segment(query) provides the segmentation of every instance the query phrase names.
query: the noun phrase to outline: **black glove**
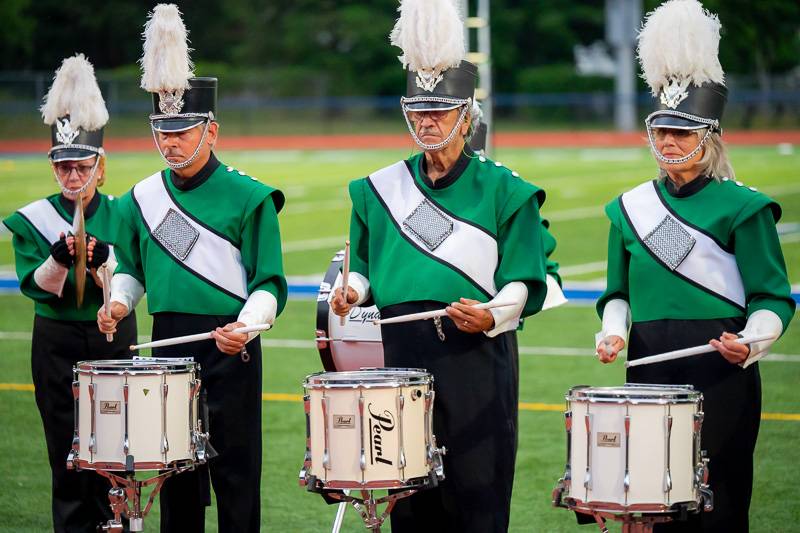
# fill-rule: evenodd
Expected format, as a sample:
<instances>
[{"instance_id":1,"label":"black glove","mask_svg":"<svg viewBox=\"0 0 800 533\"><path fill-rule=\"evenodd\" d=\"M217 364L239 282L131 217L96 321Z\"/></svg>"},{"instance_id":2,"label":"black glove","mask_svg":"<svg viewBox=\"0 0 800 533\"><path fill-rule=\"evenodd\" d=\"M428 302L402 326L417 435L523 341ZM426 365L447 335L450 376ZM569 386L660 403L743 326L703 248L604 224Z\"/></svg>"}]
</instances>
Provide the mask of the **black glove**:
<instances>
[{"instance_id":1,"label":"black glove","mask_svg":"<svg viewBox=\"0 0 800 533\"><path fill-rule=\"evenodd\" d=\"M95 238L96 240L92 255L92 260L87 262L88 268L97 268L104 264L108 260L110 252L110 248L108 244L97 239L88 234L87 235L87 245L91 238Z\"/></svg>"},{"instance_id":2,"label":"black glove","mask_svg":"<svg viewBox=\"0 0 800 533\"><path fill-rule=\"evenodd\" d=\"M70 255L69 249L66 240L66 236L63 236L51 245L50 250L51 256L60 264L68 268L72 266L74 262L74 256Z\"/></svg>"}]
</instances>

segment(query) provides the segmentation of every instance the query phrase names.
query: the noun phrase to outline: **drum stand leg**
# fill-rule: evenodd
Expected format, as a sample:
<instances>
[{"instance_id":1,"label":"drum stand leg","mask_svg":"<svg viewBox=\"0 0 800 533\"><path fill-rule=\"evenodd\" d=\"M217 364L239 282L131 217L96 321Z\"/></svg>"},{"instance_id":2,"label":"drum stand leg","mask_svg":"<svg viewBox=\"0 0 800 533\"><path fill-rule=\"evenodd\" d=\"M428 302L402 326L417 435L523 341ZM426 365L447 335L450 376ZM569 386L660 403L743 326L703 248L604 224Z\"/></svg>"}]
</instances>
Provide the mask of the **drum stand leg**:
<instances>
[{"instance_id":1,"label":"drum stand leg","mask_svg":"<svg viewBox=\"0 0 800 533\"><path fill-rule=\"evenodd\" d=\"M99 525L100 530L112 533L123 533L122 515L129 519L129 531L134 532L143 531L143 519L149 512L156 497L159 493L165 480L174 475L194 468L194 464L161 472L158 476L142 481L136 481L134 472L124 477L108 471L96 470L96 472L109 480L112 485L108 495L111 509L115 518L104 524ZM141 497L142 489L152 485L153 488L143 511L141 507Z\"/></svg>"},{"instance_id":2,"label":"drum stand leg","mask_svg":"<svg viewBox=\"0 0 800 533\"><path fill-rule=\"evenodd\" d=\"M397 501L402 498L408 497L417 492L417 489L411 489L400 492L391 493L386 496L375 499L373 490L361 490L361 498L352 496L347 493L342 494L334 493L328 495L335 499L339 499L343 503L349 502L360 515L365 526L369 530L373 533L380 533L382 525L391 512ZM338 532L344 512L341 503L334 524L334 533ZM378 511L378 506L387 503L387 507L379 516Z\"/></svg>"}]
</instances>

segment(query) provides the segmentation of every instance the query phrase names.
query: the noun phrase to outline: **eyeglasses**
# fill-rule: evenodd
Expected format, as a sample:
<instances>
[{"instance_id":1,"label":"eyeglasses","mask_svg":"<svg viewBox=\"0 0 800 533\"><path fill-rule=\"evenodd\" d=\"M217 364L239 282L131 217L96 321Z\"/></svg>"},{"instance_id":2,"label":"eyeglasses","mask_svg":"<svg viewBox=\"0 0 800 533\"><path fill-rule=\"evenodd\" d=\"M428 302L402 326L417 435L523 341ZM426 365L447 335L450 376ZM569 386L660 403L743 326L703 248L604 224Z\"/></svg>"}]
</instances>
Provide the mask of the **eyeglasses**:
<instances>
[{"instance_id":1,"label":"eyeglasses","mask_svg":"<svg viewBox=\"0 0 800 533\"><path fill-rule=\"evenodd\" d=\"M81 177L86 177L90 175L95 165L93 164L77 164L65 162L58 162L54 163L55 172L61 177L69 177L74 170Z\"/></svg>"},{"instance_id":2,"label":"eyeglasses","mask_svg":"<svg viewBox=\"0 0 800 533\"><path fill-rule=\"evenodd\" d=\"M436 122L439 122L445 119L445 118L452 110L430 110L426 111L409 111L408 115L410 120L414 122L418 122L428 118Z\"/></svg>"},{"instance_id":3,"label":"eyeglasses","mask_svg":"<svg viewBox=\"0 0 800 533\"><path fill-rule=\"evenodd\" d=\"M656 140L663 141L669 134L677 141L686 141L697 137L697 130L690 130L670 128L653 128L653 134Z\"/></svg>"}]
</instances>

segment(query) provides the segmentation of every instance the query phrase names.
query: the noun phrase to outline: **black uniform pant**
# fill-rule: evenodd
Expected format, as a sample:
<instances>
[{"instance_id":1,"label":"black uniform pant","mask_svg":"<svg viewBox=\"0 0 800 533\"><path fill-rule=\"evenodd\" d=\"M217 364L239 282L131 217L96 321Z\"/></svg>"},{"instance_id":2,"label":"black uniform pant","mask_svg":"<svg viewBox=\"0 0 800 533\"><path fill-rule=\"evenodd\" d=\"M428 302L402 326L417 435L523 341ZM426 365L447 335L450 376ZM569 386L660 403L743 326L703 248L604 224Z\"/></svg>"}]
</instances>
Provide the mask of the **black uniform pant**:
<instances>
[{"instance_id":1,"label":"black uniform pant","mask_svg":"<svg viewBox=\"0 0 800 533\"><path fill-rule=\"evenodd\" d=\"M43 425L52 475L52 511L54 532L81 532L94 531L99 524L113 518L109 505L108 494L110 483L95 472L67 470L66 461L71 448L74 432L74 404L72 392L73 367L77 361L99 359L121 359L130 357L129 346L136 343L136 320L133 313L119 323L113 342L108 343L104 334L99 332L96 322L60 321L34 315L31 365L36 401Z\"/></svg>"},{"instance_id":2,"label":"black uniform pant","mask_svg":"<svg viewBox=\"0 0 800 533\"><path fill-rule=\"evenodd\" d=\"M707 451L709 459L710 487L714 494L714 511L690 515L689 521L679 521L657 526L655 531L666 532L745 533L749 531L748 518L753 479L753 455L759 430L761 407L761 386L758 365L754 364L745 369L728 362L717 352L667 362L630 368L626 376L630 382L669 384L689 384L704 393L703 408L705 414L701 434L701 448ZM635 359L654 354L706 343L712 338L718 338L723 331L738 332L745 326L745 318L711 320L664 320L633 324L629 343L629 359Z\"/></svg>"},{"instance_id":3,"label":"black uniform pant","mask_svg":"<svg viewBox=\"0 0 800 533\"><path fill-rule=\"evenodd\" d=\"M468 334L459 331L449 318L442 318L445 341L439 339L432 320L382 326L385 366L424 368L433 375L435 395L433 424L437 445L448 449L444 459L444 480L435 488L421 491L398 502L391 514L392 531L396 533L411 532L436 532L481 533L506 532L508 527L517 442L517 420L518 398L516 353L512 347L513 331L491 339L482 334ZM382 317L442 308L443 304L436 302L414 302L390 306L381 310Z\"/></svg>"},{"instance_id":4,"label":"black uniform pant","mask_svg":"<svg viewBox=\"0 0 800 533\"><path fill-rule=\"evenodd\" d=\"M218 512L218 528L220 532L258 532L260 528L260 492L262 448L261 409L262 362L259 336L246 345L251 358L246 364L238 355L232 356L219 352L213 340L153 349L153 355L157 357L192 357L200 364L201 387L205 391L209 417L209 441L218 454L203 466L167 479L160 494L161 516L161 531L181 533L203 532L205 527L205 507L210 505L209 475L215 492ZM153 340L208 331L236 320L236 316L216 316L169 313L154 314Z\"/></svg>"}]
</instances>

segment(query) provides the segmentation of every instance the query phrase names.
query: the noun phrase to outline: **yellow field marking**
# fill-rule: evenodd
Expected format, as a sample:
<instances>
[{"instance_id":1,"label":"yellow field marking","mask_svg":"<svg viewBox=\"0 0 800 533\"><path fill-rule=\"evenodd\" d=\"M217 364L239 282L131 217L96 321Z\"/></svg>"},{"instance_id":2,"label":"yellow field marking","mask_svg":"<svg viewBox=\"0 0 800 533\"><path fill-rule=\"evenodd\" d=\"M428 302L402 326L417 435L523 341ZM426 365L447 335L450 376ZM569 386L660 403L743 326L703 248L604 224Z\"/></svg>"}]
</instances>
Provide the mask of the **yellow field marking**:
<instances>
[{"instance_id":1,"label":"yellow field marking","mask_svg":"<svg viewBox=\"0 0 800 533\"><path fill-rule=\"evenodd\" d=\"M563 412L564 408L564 404L552 404L536 402L519 402L519 409L526 411L540 411ZM262 393L262 401L292 402L301 402L304 396L300 394L280 393ZM761 420L796 421L800 422L800 414L790 413L761 413ZM31 384L0 383L0 391L33 391L35 387Z\"/></svg>"}]
</instances>

